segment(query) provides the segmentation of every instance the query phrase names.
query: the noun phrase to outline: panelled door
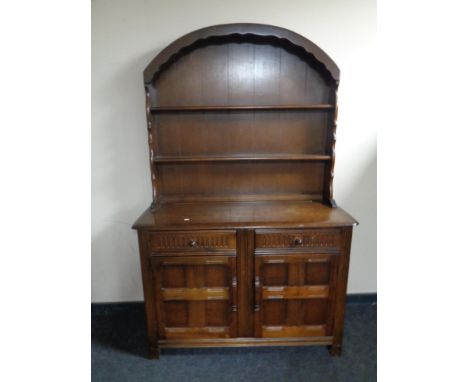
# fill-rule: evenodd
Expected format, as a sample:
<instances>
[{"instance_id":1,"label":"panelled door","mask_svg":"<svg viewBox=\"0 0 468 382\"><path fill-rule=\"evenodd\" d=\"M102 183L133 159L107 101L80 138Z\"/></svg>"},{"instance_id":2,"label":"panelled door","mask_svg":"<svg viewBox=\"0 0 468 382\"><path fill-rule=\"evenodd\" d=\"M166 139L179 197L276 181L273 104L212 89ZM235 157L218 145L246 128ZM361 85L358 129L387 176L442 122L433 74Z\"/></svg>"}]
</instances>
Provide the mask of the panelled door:
<instances>
[{"instance_id":1,"label":"panelled door","mask_svg":"<svg viewBox=\"0 0 468 382\"><path fill-rule=\"evenodd\" d=\"M331 336L333 331L333 313L335 297L335 289L338 267L338 254L330 253L301 253L273 254L256 254L255 259L255 336L260 338L279 337L296 337Z\"/></svg>"},{"instance_id":2,"label":"panelled door","mask_svg":"<svg viewBox=\"0 0 468 382\"><path fill-rule=\"evenodd\" d=\"M159 338L163 339L230 338L237 336L237 292L236 255L218 255L197 253L189 256L182 254L158 255L151 258L157 313Z\"/></svg>"}]
</instances>

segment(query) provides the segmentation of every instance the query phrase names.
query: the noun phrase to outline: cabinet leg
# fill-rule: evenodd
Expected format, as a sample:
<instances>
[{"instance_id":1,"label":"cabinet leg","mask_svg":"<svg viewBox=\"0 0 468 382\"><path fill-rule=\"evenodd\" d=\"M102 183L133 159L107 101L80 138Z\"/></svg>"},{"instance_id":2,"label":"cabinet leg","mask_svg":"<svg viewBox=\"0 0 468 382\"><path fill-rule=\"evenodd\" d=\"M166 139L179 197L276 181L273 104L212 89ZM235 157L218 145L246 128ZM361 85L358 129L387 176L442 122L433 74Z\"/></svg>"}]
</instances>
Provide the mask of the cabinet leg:
<instances>
[{"instance_id":1,"label":"cabinet leg","mask_svg":"<svg viewBox=\"0 0 468 382\"><path fill-rule=\"evenodd\" d=\"M150 346L149 351L149 358L152 359L159 359L160 353L159 347L157 345L155 346Z\"/></svg>"},{"instance_id":2,"label":"cabinet leg","mask_svg":"<svg viewBox=\"0 0 468 382\"><path fill-rule=\"evenodd\" d=\"M341 345L329 345L328 348L329 354L332 356L341 356L342 350L342 349Z\"/></svg>"}]
</instances>

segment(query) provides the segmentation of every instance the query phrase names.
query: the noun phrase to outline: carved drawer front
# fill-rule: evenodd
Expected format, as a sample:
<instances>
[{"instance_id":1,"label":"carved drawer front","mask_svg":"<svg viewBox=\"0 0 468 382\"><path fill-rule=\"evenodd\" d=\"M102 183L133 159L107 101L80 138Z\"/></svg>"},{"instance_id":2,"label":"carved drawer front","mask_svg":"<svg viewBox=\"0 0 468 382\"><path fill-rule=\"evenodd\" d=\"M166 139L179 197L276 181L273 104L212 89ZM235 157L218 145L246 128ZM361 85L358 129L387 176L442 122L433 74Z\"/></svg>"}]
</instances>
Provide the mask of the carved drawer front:
<instances>
[{"instance_id":1,"label":"carved drawer front","mask_svg":"<svg viewBox=\"0 0 468 382\"><path fill-rule=\"evenodd\" d=\"M329 249L335 249L340 247L340 231L335 229L326 230L321 229L319 230L285 230L281 231L265 230L257 230L256 235L256 248L281 249L281 248L292 249L308 248Z\"/></svg>"},{"instance_id":2,"label":"carved drawer front","mask_svg":"<svg viewBox=\"0 0 468 382\"><path fill-rule=\"evenodd\" d=\"M171 251L202 250L206 251L227 250L234 250L236 247L236 236L235 231L186 231L182 232L152 232L149 236L149 240L150 250L155 251Z\"/></svg>"}]
</instances>

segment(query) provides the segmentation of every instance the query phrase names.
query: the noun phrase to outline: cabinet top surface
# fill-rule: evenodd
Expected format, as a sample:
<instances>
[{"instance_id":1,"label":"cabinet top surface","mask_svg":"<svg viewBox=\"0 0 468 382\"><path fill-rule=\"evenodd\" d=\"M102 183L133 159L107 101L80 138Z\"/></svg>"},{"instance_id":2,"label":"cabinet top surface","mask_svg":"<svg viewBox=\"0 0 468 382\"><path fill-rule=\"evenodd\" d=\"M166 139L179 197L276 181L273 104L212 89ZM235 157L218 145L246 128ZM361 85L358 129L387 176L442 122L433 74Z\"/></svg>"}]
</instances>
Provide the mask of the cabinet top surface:
<instances>
[{"instance_id":1,"label":"cabinet top surface","mask_svg":"<svg viewBox=\"0 0 468 382\"><path fill-rule=\"evenodd\" d=\"M138 229L156 229L160 230L181 229L215 229L238 228L312 228L350 226L356 225L357 221L341 208L331 208L321 203L309 201L256 201L254 202L219 202L162 204L152 211L148 208L138 219L132 227Z\"/></svg>"}]
</instances>

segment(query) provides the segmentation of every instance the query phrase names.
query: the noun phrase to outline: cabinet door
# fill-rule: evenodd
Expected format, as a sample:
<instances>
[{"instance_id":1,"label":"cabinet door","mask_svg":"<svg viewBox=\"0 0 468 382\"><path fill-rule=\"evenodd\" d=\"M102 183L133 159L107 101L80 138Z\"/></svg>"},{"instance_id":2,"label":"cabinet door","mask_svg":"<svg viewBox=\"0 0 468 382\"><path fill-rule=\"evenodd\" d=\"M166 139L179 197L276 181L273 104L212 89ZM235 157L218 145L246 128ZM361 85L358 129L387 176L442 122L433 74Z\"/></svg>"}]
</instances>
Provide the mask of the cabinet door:
<instances>
[{"instance_id":1,"label":"cabinet door","mask_svg":"<svg viewBox=\"0 0 468 382\"><path fill-rule=\"evenodd\" d=\"M335 288L338 266L338 254L290 254L282 255L276 254L274 255L256 255L255 260L255 337L297 337L328 336L332 335L333 327L333 315L335 296Z\"/></svg>"},{"instance_id":2,"label":"cabinet door","mask_svg":"<svg viewBox=\"0 0 468 382\"><path fill-rule=\"evenodd\" d=\"M237 289L235 256L217 255L194 255L192 256L156 256L152 258L153 281L155 285L159 339L224 338L235 337L237 330Z\"/></svg>"}]
</instances>

